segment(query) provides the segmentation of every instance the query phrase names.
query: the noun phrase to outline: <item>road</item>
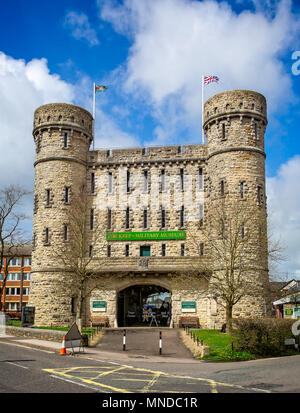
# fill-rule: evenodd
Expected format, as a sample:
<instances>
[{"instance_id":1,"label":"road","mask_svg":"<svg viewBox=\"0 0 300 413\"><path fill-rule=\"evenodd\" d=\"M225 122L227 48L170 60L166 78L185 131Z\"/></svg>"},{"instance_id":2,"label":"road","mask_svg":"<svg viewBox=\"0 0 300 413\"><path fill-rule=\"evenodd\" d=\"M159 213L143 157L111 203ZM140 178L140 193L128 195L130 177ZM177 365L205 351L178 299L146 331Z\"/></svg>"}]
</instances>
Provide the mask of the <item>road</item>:
<instances>
[{"instance_id":1,"label":"road","mask_svg":"<svg viewBox=\"0 0 300 413\"><path fill-rule=\"evenodd\" d=\"M176 363L172 366L173 371L167 371L170 367L168 363L142 366L142 362L135 366L117 362L94 359L87 354L80 356L62 356L56 353L28 348L3 341L0 341L0 393L110 393L114 394L147 393L219 393L264 393L269 390L255 385L245 386L229 381L215 380L213 378L203 377L200 367L203 364L180 365L176 367ZM196 370L194 366L199 366Z\"/></svg>"}]
</instances>

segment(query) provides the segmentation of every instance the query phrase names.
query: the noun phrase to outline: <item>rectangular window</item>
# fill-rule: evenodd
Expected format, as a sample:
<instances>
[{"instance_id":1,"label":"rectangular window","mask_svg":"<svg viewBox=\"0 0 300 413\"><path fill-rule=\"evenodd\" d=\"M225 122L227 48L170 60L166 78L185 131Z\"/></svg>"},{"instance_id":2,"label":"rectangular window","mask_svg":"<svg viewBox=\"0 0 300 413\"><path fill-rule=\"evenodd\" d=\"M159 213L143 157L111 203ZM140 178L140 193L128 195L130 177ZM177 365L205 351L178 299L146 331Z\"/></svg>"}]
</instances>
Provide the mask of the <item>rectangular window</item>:
<instances>
[{"instance_id":1,"label":"rectangular window","mask_svg":"<svg viewBox=\"0 0 300 413\"><path fill-rule=\"evenodd\" d=\"M203 188L203 168L199 168L199 189L202 190Z\"/></svg>"},{"instance_id":2,"label":"rectangular window","mask_svg":"<svg viewBox=\"0 0 300 413\"><path fill-rule=\"evenodd\" d=\"M111 245L107 245L107 257L111 257Z\"/></svg>"},{"instance_id":3,"label":"rectangular window","mask_svg":"<svg viewBox=\"0 0 300 413\"><path fill-rule=\"evenodd\" d=\"M244 182L241 182L240 185L240 193L241 199L244 199Z\"/></svg>"},{"instance_id":4,"label":"rectangular window","mask_svg":"<svg viewBox=\"0 0 300 413\"><path fill-rule=\"evenodd\" d=\"M27 287L25 287L25 289L24 287L22 291L24 292L22 293L24 296L28 296L29 294L29 290L31 290Z\"/></svg>"},{"instance_id":5,"label":"rectangular window","mask_svg":"<svg viewBox=\"0 0 300 413\"><path fill-rule=\"evenodd\" d=\"M204 204L202 204L204 203L200 204L200 226L204 225L203 224L204 212Z\"/></svg>"},{"instance_id":6,"label":"rectangular window","mask_svg":"<svg viewBox=\"0 0 300 413\"><path fill-rule=\"evenodd\" d=\"M112 172L109 172L108 175L108 192L111 193L112 193L113 189L113 179Z\"/></svg>"},{"instance_id":7,"label":"rectangular window","mask_svg":"<svg viewBox=\"0 0 300 413\"><path fill-rule=\"evenodd\" d=\"M50 206L50 189L46 189L46 206Z\"/></svg>"},{"instance_id":8,"label":"rectangular window","mask_svg":"<svg viewBox=\"0 0 300 413\"><path fill-rule=\"evenodd\" d=\"M95 191L95 174L93 171L91 174L91 193L93 194Z\"/></svg>"},{"instance_id":9,"label":"rectangular window","mask_svg":"<svg viewBox=\"0 0 300 413\"><path fill-rule=\"evenodd\" d=\"M180 212L180 227L184 227L184 206L182 206Z\"/></svg>"},{"instance_id":10,"label":"rectangular window","mask_svg":"<svg viewBox=\"0 0 300 413\"><path fill-rule=\"evenodd\" d=\"M222 123L222 139L225 139L226 137L226 130L225 123Z\"/></svg>"},{"instance_id":11,"label":"rectangular window","mask_svg":"<svg viewBox=\"0 0 300 413\"><path fill-rule=\"evenodd\" d=\"M224 180L221 180L220 183L220 192L221 196L224 196L225 192L225 184Z\"/></svg>"},{"instance_id":12,"label":"rectangular window","mask_svg":"<svg viewBox=\"0 0 300 413\"><path fill-rule=\"evenodd\" d=\"M130 214L129 207L127 207L126 212L126 221L125 226L126 224L126 229L129 229L130 225Z\"/></svg>"},{"instance_id":13,"label":"rectangular window","mask_svg":"<svg viewBox=\"0 0 300 413\"><path fill-rule=\"evenodd\" d=\"M161 171L161 191L165 191L165 171L163 168Z\"/></svg>"},{"instance_id":14,"label":"rectangular window","mask_svg":"<svg viewBox=\"0 0 300 413\"><path fill-rule=\"evenodd\" d=\"M166 244L162 244L162 256L166 256Z\"/></svg>"},{"instance_id":15,"label":"rectangular window","mask_svg":"<svg viewBox=\"0 0 300 413\"><path fill-rule=\"evenodd\" d=\"M148 226L148 213L147 208L144 208L143 213L143 227L145 230Z\"/></svg>"},{"instance_id":16,"label":"rectangular window","mask_svg":"<svg viewBox=\"0 0 300 413\"><path fill-rule=\"evenodd\" d=\"M64 201L65 203L69 203L69 191L70 193L69 189L70 189L69 187L65 187L65 194Z\"/></svg>"},{"instance_id":17,"label":"rectangular window","mask_svg":"<svg viewBox=\"0 0 300 413\"><path fill-rule=\"evenodd\" d=\"M241 237L244 238L245 236L245 227L244 223L242 223L241 228Z\"/></svg>"},{"instance_id":18,"label":"rectangular window","mask_svg":"<svg viewBox=\"0 0 300 413\"><path fill-rule=\"evenodd\" d=\"M151 255L150 252L150 246L141 246L140 249L140 256L143 257L147 257Z\"/></svg>"},{"instance_id":19,"label":"rectangular window","mask_svg":"<svg viewBox=\"0 0 300 413\"><path fill-rule=\"evenodd\" d=\"M67 241L68 239L68 226L66 225L64 225L64 241Z\"/></svg>"},{"instance_id":20,"label":"rectangular window","mask_svg":"<svg viewBox=\"0 0 300 413\"><path fill-rule=\"evenodd\" d=\"M128 257L129 255L129 244L126 244L125 247L125 256Z\"/></svg>"},{"instance_id":21,"label":"rectangular window","mask_svg":"<svg viewBox=\"0 0 300 413\"><path fill-rule=\"evenodd\" d=\"M67 142L68 138L68 135L66 131L64 134L64 148L67 148L68 144L68 140Z\"/></svg>"},{"instance_id":22,"label":"rectangular window","mask_svg":"<svg viewBox=\"0 0 300 413\"><path fill-rule=\"evenodd\" d=\"M7 276L7 281L20 281L21 277L21 274L19 273L9 273Z\"/></svg>"},{"instance_id":23,"label":"rectangular window","mask_svg":"<svg viewBox=\"0 0 300 413\"><path fill-rule=\"evenodd\" d=\"M25 258L24 259L24 266L31 266L31 258L27 257Z\"/></svg>"},{"instance_id":24,"label":"rectangular window","mask_svg":"<svg viewBox=\"0 0 300 413\"><path fill-rule=\"evenodd\" d=\"M144 171L144 192L148 192L148 171Z\"/></svg>"},{"instance_id":25,"label":"rectangular window","mask_svg":"<svg viewBox=\"0 0 300 413\"><path fill-rule=\"evenodd\" d=\"M109 208L108 207L107 214L107 228L110 229L112 228L112 210Z\"/></svg>"},{"instance_id":26,"label":"rectangular window","mask_svg":"<svg viewBox=\"0 0 300 413\"><path fill-rule=\"evenodd\" d=\"M93 247L91 244L89 247L89 258L91 258L93 253Z\"/></svg>"},{"instance_id":27,"label":"rectangular window","mask_svg":"<svg viewBox=\"0 0 300 413\"><path fill-rule=\"evenodd\" d=\"M26 281L30 281L31 279L31 273L24 273L23 276L23 280Z\"/></svg>"},{"instance_id":28,"label":"rectangular window","mask_svg":"<svg viewBox=\"0 0 300 413\"><path fill-rule=\"evenodd\" d=\"M200 256L203 256L204 254L204 243L200 243Z\"/></svg>"},{"instance_id":29,"label":"rectangular window","mask_svg":"<svg viewBox=\"0 0 300 413\"><path fill-rule=\"evenodd\" d=\"M127 192L130 192L130 173L131 172L127 171Z\"/></svg>"},{"instance_id":30,"label":"rectangular window","mask_svg":"<svg viewBox=\"0 0 300 413\"><path fill-rule=\"evenodd\" d=\"M185 254L185 244L181 244L181 256L184 256Z\"/></svg>"},{"instance_id":31,"label":"rectangular window","mask_svg":"<svg viewBox=\"0 0 300 413\"><path fill-rule=\"evenodd\" d=\"M182 192L184 189L184 170L182 169L180 169L180 188Z\"/></svg>"},{"instance_id":32,"label":"rectangular window","mask_svg":"<svg viewBox=\"0 0 300 413\"><path fill-rule=\"evenodd\" d=\"M90 212L90 229L93 230L94 226L94 209L91 209Z\"/></svg>"},{"instance_id":33,"label":"rectangular window","mask_svg":"<svg viewBox=\"0 0 300 413\"><path fill-rule=\"evenodd\" d=\"M49 229L47 226L45 229L45 243L48 244L49 242Z\"/></svg>"},{"instance_id":34,"label":"rectangular window","mask_svg":"<svg viewBox=\"0 0 300 413\"><path fill-rule=\"evenodd\" d=\"M12 258L9 263L9 266L21 266L21 258Z\"/></svg>"},{"instance_id":35,"label":"rectangular window","mask_svg":"<svg viewBox=\"0 0 300 413\"><path fill-rule=\"evenodd\" d=\"M161 209L161 227L164 228L166 227L166 221L165 217L166 219L165 209L163 206Z\"/></svg>"}]
</instances>

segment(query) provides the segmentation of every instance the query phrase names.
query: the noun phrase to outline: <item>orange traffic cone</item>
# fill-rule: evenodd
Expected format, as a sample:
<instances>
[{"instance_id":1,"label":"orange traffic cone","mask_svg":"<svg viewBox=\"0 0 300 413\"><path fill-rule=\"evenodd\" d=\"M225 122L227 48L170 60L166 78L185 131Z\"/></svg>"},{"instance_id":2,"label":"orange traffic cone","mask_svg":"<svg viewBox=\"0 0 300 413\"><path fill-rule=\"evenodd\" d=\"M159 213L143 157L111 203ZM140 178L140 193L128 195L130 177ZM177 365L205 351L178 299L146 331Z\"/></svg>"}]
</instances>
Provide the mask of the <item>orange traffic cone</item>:
<instances>
[{"instance_id":1,"label":"orange traffic cone","mask_svg":"<svg viewBox=\"0 0 300 413\"><path fill-rule=\"evenodd\" d=\"M65 340L65 336L64 335L62 342L62 346L60 351L60 355L64 355L68 354L66 352Z\"/></svg>"}]
</instances>

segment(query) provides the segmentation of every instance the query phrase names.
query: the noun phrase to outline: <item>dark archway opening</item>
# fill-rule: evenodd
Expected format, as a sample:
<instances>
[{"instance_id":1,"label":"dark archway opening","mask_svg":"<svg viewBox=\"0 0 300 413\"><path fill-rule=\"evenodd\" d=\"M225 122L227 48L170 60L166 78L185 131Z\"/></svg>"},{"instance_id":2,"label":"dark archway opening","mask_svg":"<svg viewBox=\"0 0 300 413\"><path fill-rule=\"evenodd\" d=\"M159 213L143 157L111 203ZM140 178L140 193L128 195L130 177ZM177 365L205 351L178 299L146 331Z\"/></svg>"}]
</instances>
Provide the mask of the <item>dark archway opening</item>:
<instances>
[{"instance_id":1,"label":"dark archway opening","mask_svg":"<svg viewBox=\"0 0 300 413\"><path fill-rule=\"evenodd\" d=\"M137 326L154 326L169 326L171 319L171 292L162 287L154 285L134 285L119 292L118 297L118 327Z\"/></svg>"}]
</instances>

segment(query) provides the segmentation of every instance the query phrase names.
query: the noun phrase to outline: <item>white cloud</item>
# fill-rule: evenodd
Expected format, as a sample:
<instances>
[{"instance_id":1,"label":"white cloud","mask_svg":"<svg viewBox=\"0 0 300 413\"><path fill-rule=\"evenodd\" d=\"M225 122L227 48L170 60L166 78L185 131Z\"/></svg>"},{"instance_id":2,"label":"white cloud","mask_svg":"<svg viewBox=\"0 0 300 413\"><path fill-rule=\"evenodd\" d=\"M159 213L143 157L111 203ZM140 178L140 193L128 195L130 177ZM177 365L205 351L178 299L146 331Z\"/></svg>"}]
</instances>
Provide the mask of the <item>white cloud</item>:
<instances>
[{"instance_id":1,"label":"white cloud","mask_svg":"<svg viewBox=\"0 0 300 413\"><path fill-rule=\"evenodd\" d=\"M291 1L283 0L273 5L273 19L268 14L265 7L254 11L246 10L237 15L228 3L212 1L164 0L125 0L123 4L102 0L98 2L101 18L110 22L114 25L115 30L130 37L133 43L127 60L124 81L126 89L137 97L148 95L153 107L153 114L161 125L160 131L164 131L166 136L170 138L169 129L171 124L182 129L191 127L198 131L201 118L201 74L217 74L221 82L205 87L205 98L221 91L231 89L252 89L264 94L268 101L269 113L293 101L291 76L284 67L280 59L285 52L293 45L298 35L299 21L291 12ZM174 107L176 114L174 118Z\"/></svg>"},{"instance_id":2,"label":"white cloud","mask_svg":"<svg viewBox=\"0 0 300 413\"><path fill-rule=\"evenodd\" d=\"M300 193L299 189L300 175L300 156L296 155L285 163L281 165L275 177L267 178L267 189L269 218L271 227L274 234L274 239L280 240L282 245L286 247L284 253L288 259L278 267L278 271L284 273L289 272L300 279Z\"/></svg>"},{"instance_id":3,"label":"white cloud","mask_svg":"<svg viewBox=\"0 0 300 413\"><path fill-rule=\"evenodd\" d=\"M99 44L96 31L91 26L87 15L81 12L79 13L75 11L71 11L66 14L64 25L71 30L72 35L75 39L80 40L85 39L91 47Z\"/></svg>"}]
</instances>

